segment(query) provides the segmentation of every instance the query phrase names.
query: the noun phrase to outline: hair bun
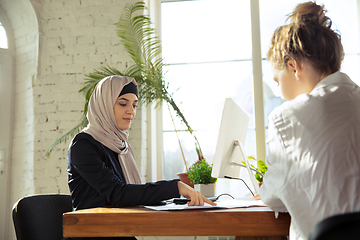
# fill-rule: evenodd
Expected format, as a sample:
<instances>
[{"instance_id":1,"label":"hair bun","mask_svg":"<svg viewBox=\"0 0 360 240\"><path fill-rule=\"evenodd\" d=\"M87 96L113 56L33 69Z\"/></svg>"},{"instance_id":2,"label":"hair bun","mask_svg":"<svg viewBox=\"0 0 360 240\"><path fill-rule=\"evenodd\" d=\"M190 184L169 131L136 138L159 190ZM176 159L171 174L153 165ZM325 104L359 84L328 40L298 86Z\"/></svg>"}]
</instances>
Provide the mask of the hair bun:
<instances>
[{"instance_id":1,"label":"hair bun","mask_svg":"<svg viewBox=\"0 0 360 240\"><path fill-rule=\"evenodd\" d=\"M288 60L293 59L298 61L307 60L312 64L313 68L322 73L326 74L330 74L340 70L342 60L344 56L343 47L341 41L341 37L337 30L331 29L332 20L325 15L326 11L323 5L318 5L311 0L310 2L302 3L296 6L294 10L287 18L288 24L279 27L275 30L270 42L267 58L279 69L286 69Z\"/></svg>"},{"instance_id":2,"label":"hair bun","mask_svg":"<svg viewBox=\"0 0 360 240\"><path fill-rule=\"evenodd\" d=\"M298 25L313 23L317 24L324 27L331 27L331 20L325 14L328 10L324 9L324 5L318 5L314 2L306 2L298 5L297 6L287 19L288 20L290 19L291 23Z\"/></svg>"}]
</instances>

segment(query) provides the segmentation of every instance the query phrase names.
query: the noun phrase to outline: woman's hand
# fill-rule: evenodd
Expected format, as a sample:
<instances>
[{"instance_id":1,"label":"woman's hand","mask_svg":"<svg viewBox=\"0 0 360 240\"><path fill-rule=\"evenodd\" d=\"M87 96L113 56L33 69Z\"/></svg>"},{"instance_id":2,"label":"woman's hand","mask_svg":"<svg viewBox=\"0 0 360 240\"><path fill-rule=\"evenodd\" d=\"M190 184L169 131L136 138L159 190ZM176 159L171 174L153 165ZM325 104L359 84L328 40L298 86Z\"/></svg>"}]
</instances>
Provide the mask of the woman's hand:
<instances>
[{"instance_id":1,"label":"woman's hand","mask_svg":"<svg viewBox=\"0 0 360 240\"><path fill-rule=\"evenodd\" d=\"M197 191L192 188L186 184L180 181L178 181L178 186L179 194L185 197L186 198L191 200L192 201L188 202L188 206L203 206L205 202L213 206L216 206L217 204L206 198Z\"/></svg>"},{"instance_id":2,"label":"woman's hand","mask_svg":"<svg viewBox=\"0 0 360 240\"><path fill-rule=\"evenodd\" d=\"M258 195L252 197L254 198L252 199L257 200L261 200L260 196Z\"/></svg>"},{"instance_id":3,"label":"woman's hand","mask_svg":"<svg viewBox=\"0 0 360 240\"><path fill-rule=\"evenodd\" d=\"M252 199L257 200L261 200L260 195L257 195L252 197L254 198ZM264 183L262 182L258 182L259 187L262 187L260 186Z\"/></svg>"}]
</instances>

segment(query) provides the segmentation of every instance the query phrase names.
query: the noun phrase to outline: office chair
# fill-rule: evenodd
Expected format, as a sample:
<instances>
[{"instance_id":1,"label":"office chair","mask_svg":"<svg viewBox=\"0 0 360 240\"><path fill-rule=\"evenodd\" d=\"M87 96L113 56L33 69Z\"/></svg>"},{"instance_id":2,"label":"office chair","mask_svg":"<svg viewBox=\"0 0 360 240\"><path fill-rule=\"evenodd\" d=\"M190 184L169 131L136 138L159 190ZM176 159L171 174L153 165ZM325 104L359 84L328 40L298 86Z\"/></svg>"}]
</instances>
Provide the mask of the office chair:
<instances>
[{"instance_id":1,"label":"office chair","mask_svg":"<svg viewBox=\"0 0 360 240\"><path fill-rule=\"evenodd\" d=\"M72 211L72 201L70 195L52 194L47 195L35 195L22 198L14 204L12 212L13 221L15 229L17 240L63 240L62 221L63 213Z\"/></svg>"},{"instance_id":2,"label":"office chair","mask_svg":"<svg viewBox=\"0 0 360 240\"><path fill-rule=\"evenodd\" d=\"M327 218L319 222L312 230L309 236L308 240L328 240L351 239L359 239L360 216L360 212L354 212L352 213L348 213L336 215Z\"/></svg>"}]
</instances>

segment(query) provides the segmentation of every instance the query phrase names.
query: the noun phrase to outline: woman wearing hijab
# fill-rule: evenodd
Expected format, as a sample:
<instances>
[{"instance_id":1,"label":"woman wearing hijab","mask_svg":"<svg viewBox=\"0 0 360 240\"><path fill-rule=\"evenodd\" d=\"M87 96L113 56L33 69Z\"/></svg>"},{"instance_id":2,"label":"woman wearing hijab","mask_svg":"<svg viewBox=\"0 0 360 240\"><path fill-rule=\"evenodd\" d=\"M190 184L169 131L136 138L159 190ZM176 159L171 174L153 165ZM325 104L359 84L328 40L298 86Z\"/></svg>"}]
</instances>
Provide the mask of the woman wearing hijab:
<instances>
[{"instance_id":1,"label":"woman wearing hijab","mask_svg":"<svg viewBox=\"0 0 360 240\"><path fill-rule=\"evenodd\" d=\"M177 198L181 195L191 200L188 204L192 205L215 204L187 185L177 180L163 181L141 184L140 175L131 146L128 142L128 130L135 115L138 102L138 89L136 81L132 78L121 76L111 76L105 78L98 83L89 101L87 117L90 122L85 129L74 137L70 145L68 155L68 182L73 202L73 210L107 206L122 207L128 207L140 205L153 205L167 199Z\"/></svg>"}]
</instances>

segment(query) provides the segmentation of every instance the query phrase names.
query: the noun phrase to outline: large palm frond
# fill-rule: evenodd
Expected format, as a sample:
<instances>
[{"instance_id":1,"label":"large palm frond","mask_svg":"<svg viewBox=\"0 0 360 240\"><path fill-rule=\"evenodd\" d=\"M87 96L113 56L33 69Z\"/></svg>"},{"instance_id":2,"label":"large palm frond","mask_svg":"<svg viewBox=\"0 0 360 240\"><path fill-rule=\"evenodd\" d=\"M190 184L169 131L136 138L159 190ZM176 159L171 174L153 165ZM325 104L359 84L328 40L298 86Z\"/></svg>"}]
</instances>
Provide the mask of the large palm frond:
<instances>
[{"instance_id":1,"label":"large palm frond","mask_svg":"<svg viewBox=\"0 0 360 240\"><path fill-rule=\"evenodd\" d=\"M190 134L194 137L196 151L200 160L204 158L198 141L186 119L174 101L173 97L168 91L168 86L165 82L163 74L163 68L165 65L161 56L161 43L158 37L155 29L151 27L152 23L150 17L143 15L136 15L136 11L146 11L145 2L139 2L133 5L129 5L125 8L119 21L116 25L117 29L117 33L125 47L135 63L134 69L138 69L141 74L141 78L142 82L139 82L140 90L143 95L144 102L147 104L157 101L156 107L162 106L161 105L164 100L171 105L175 111L177 116L182 120Z\"/></svg>"},{"instance_id":2,"label":"large palm frond","mask_svg":"<svg viewBox=\"0 0 360 240\"><path fill-rule=\"evenodd\" d=\"M116 25L117 33L129 54L135 63L132 70L135 72L141 73L141 78L139 84L140 88L145 88L140 90L143 94L144 103L148 104L156 101L160 104L170 96L168 92L166 84L165 84L162 71L164 64L161 57L161 43L156 33L155 29L151 27L151 21L149 17L145 15L136 15L137 10L143 12L146 8L144 2L139 2L133 5L128 5L124 10L119 21Z\"/></svg>"},{"instance_id":3,"label":"large palm frond","mask_svg":"<svg viewBox=\"0 0 360 240\"><path fill-rule=\"evenodd\" d=\"M116 24L118 36L121 38L121 42L123 43L129 54L141 70L147 69L151 69L153 61L160 56L161 52L161 44L155 29L151 27L151 20L148 16L144 15L136 15L137 10L142 12L146 10L145 3L143 2L139 2L133 5L128 5L124 10L121 16L120 21Z\"/></svg>"},{"instance_id":4,"label":"large palm frond","mask_svg":"<svg viewBox=\"0 0 360 240\"><path fill-rule=\"evenodd\" d=\"M104 66L85 76L85 82L79 92L83 94L85 99L84 110L80 124L79 124L59 139L54 142L45 155L49 156L53 148L58 144L71 138L83 128L87 126L88 121L86 116L90 97L99 81L108 76L117 75L134 77L138 83L140 100L146 105L156 102L155 107L160 107L163 101L168 102L176 112L176 114L186 126L188 131L194 138L196 151L200 160L204 158L198 141L187 121L173 99L172 95L168 91L168 84L164 83L163 68L165 65L161 56L161 43L157 35L156 31L151 25L151 21L149 17L143 14L137 14L138 10L142 13L146 10L145 2L139 2L133 5L127 5L124 10L119 21L116 25L117 34L120 38L126 50L135 63L123 72L109 66Z\"/></svg>"}]
</instances>

